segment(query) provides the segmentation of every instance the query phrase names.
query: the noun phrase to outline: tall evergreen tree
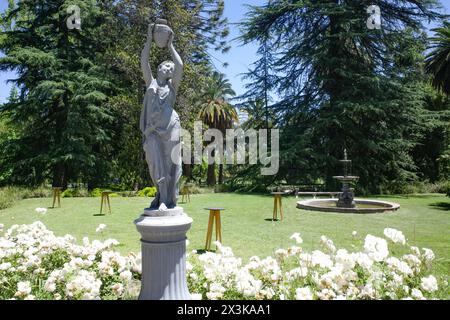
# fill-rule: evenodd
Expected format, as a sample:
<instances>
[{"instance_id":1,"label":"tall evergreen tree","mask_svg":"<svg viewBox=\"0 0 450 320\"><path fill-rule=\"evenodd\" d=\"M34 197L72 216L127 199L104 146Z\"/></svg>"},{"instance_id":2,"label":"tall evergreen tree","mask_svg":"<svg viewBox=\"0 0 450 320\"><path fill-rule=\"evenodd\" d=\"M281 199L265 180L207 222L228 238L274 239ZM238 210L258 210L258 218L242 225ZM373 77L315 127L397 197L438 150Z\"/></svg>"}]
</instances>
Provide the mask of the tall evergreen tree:
<instances>
[{"instance_id":1,"label":"tall evergreen tree","mask_svg":"<svg viewBox=\"0 0 450 320\"><path fill-rule=\"evenodd\" d=\"M16 128L12 124L10 118L6 114L0 113L0 148L5 145L7 141L11 140L16 138ZM12 171L8 163L3 163L4 159L3 157L0 157L0 168L4 168L0 173L0 186L4 185L9 181L11 177ZM19 98L18 91L16 87L12 87L10 94L6 101L9 103L16 103ZM0 110L3 108L0 106Z\"/></svg>"},{"instance_id":2,"label":"tall evergreen tree","mask_svg":"<svg viewBox=\"0 0 450 320\"><path fill-rule=\"evenodd\" d=\"M15 172L8 183L27 184L38 184L49 178L56 185L66 186L69 181L81 180L91 187L103 184L114 178L119 178L125 188L137 188L150 181L142 151L138 121L145 89L139 64L139 56L149 24L158 17L166 17L177 36L175 40L186 65L184 77L176 107L187 129L195 119L198 112L196 101L197 92L205 85L212 68L208 51L213 50L228 50L226 39L228 34L227 21L223 18L224 0L181 1L173 0L41 0L19 1L9 0L9 8L1 17L0 49L7 55L0 60L0 70L15 70L19 76L14 81L20 92L18 101L6 104L1 112L7 114L18 128L18 136L3 143L2 163ZM69 30L66 23L69 16L67 10L70 5L77 5L81 10L81 30ZM165 50L156 51L150 62L156 64L167 57Z\"/></svg>"},{"instance_id":3,"label":"tall evergreen tree","mask_svg":"<svg viewBox=\"0 0 450 320\"><path fill-rule=\"evenodd\" d=\"M108 156L105 150L112 136L107 123L111 121L111 115L105 106L105 101L114 91L114 78L102 57L108 46L108 33L109 17L103 6L109 1L83 0L38 0L10 2L12 7L6 18L11 28L4 28L2 34L4 38L0 48L6 55L0 59L0 70L14 70L18 74L14 82L20 91L19 101L7 103L1 111L10 115L12 122L20 128L18 137L7 142L2 155L13 171L11 183L36 185L50 178L54 186L66 187L69 180L83 179L94 176L99 177L107 174ZM68 28L67 21L70 15L67 8L72 5L77 5L81 10L82 30Z\"/></svg>"},{"instance_id":4,"label":"tall evergreen tree","mask_svg":"<svg viewBox=\"0 0 450 320\"><path fill-rule=\"evenodd\" d=\"M424 118L427 120L423 122L422 131L422 135L419 140L413 151L414 160L419 169L420 179L424 181L436 182L442 180L449 179L450 173L450 98L441 92L435 89L427 83L424 88L425 96L425 109Z\"/></svg>"},{"instance_id":5,"label":"tall evergreen tree","mask_svg":"<svg viewBox=\"0 0 450 320\"><path fill-rule=\"evenodd\" d=\"M371 192L378 192L383 185L399 184L414 178L415 168L410 152L416 143L423 98L422 91L418 90L421 76L421 55L424 45L423 28L421 22L425 19L436 19L441 16L435 11L438 1L362 1L340 0L300 1L273 1L263 7L253 7L244 23L243 42L260 41L270 29L274 78L271 82L281 100L272 106L278 115L278 124L282 130L281 143L281 164L279 178L291 181L324 179L329 188L337 188L332 177L340 172L338 160L342 158L344 148L354 160L354 172L361 176L360 187ZM378 5L381 10L382 23L381 30L369 29L366 23L369 17L367 10L372 3ZM262 70L254 70L257 75Z\"/></svg>"},{"instance_id":6,"label":"tall evergreen tree","mask_svg":"<svg viewBox=\"0 0 450 320\"><path fill-rule=\"evenodd\" d=\"M263 103L264 110L265 128L269 130L269 124L271 112L270 108L272 87L276 85L273 83L277 80L271 75L274 65L273 56L270 52L271 48L271 39L269 33L268 27L264 34L259 35L258 40L260 46L257 51L259 58L253 65L252 69L244 75L243 80L249 80L245 86L247 91L241 96L240 95L239 100L243 101L238 107L249 111L253 109Z\"/></svg>"}]
</instances>

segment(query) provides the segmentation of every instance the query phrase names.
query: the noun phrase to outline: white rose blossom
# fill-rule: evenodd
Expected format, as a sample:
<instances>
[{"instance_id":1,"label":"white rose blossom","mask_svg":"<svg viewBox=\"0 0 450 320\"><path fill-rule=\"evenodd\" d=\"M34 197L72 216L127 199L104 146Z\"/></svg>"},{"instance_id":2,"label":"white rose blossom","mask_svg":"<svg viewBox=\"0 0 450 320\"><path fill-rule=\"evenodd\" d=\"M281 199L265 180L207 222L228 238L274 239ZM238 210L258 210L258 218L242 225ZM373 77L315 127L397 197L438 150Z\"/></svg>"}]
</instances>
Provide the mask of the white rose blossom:
<instances>
[{"instance_id":1,"label":"white rose blossom","mask_svg":"<svg viewBox=\"0 0 450 320\"><path fill-rule=\"evenodd\" d=\"M388 246L386 240L373 236L369 234L370 235L367 235L365 239L364 248L369 257L375 261L378 262L385 260L388 256L389 254Z\"/></svg>"},{"instance_id":2,"label":"white rose blossom","mask_svg":"<svg viewBox=\"0 0 450 320\"><path fill-rule=\"evenodd\" d=\"M424 260L427 267L430 268L432 263L435 259L435 255L433 251L432 250L427 248L423 248L423 254L422 256Z\"/></svg>"},{"instance_id":3,"label":"white rose blossom","mask_svg":"<svg viewBox=\"0 0 450 320\"><path fill-rule=\"evenodd\" d=\"M438 290L438 286L437 279L432 275L431 275L427 277L423 277L421 280L421 285L420 285L423 290L429 293L430 293L434 292Z\"/></svg>"},{"instance_id":4,"label":"white rose blossom","mask_svg":"<svg viewBox=\"0 0 450 320\"><path fill-rule=\"evenodd\" d=\"M303 287L305 288L300 288L296 289L296 300L313 300L313 294L310 288L308 287Z\"/></svg>"},{"instance_id":5,"label":"white rose blossom","mask_svg":"<svg viewBox=\"0 0 450 320\"><path fill-rule=\"evenodd\" d=\"M15 294L15 297L23 297L28 296L31 292L31 286L29 281L22 281L17 283L17 290Z\"/></svg>"},{"instance_id":6,"label":"white rose blossom","mask_svg":"<svg viewBox=\"0 0 450 320\"><path fill-rule=\"evenodd\" d=\"M48 211L48 209L44 208L36 208L35 211L40 214L45 215Z\"/></svg>"},{"instance_id":7,"label":"white rose blossom","mask_svg":"<svg viewBox=\"0 0 450 320\"><path fill-rule=\"evenodd\" d=\"M301 237L300 233L295 233L289 238L295 240L297 244L301 244L303 243L303 239Z\"/></svg>"},{"instance_id":8,"label":"white rose blossom","mask_svg":"<svg viewBox=\"0 0 450 320\"><path fill-rule=\"evenodd\" d=\"M99 233L103 232L106 228L107 226L104 224L98 224L100 225L96 228L96 232Z\"/></svg>"},{"instance_id":9,"label":"white rose blossom","mask_svg":"<svg viewBox=\"0 0 450 320\"><path fill-rule=\"evenodd\" d=\"M330 253L334 253L336 250L336 248L332 240L328 238L325 236L321 236L321 244L326 251Z\"/></svg>"},{"instance_id":10,"label":"white rose blossom","mask_svg":"<svg viewBox=\"0 0 450 320\"><path fill-rule=\"evenodd\" d=\"M415 299L416 300L423 300L425 299L422 293L419 289L414 289L416 288L412 289L411 293L411 297Z\"/></svg>"},{"instance_id":11,"label":"white rose blossom","mask_svg":"<svg viewBox=\"0 0 450 320\"><path fill-rule=\"evenodd\" d=\"M406 243L406 239L404 235L401 231L391 228L387 228L385 229L384 230L384 235L390 240L394 243L405 245Z\"/></svg>"},{"instance_id":12,"label":"white rose blossom","mask_svg":"<svg viewBox=\"0 0 450 320\"><path fill-rule=\"evenodd\" d=\"M191 300L195 301L198 300L202 300L202 296L201 294L191 293L190 296Z\"/></svg>"}]
</instances>

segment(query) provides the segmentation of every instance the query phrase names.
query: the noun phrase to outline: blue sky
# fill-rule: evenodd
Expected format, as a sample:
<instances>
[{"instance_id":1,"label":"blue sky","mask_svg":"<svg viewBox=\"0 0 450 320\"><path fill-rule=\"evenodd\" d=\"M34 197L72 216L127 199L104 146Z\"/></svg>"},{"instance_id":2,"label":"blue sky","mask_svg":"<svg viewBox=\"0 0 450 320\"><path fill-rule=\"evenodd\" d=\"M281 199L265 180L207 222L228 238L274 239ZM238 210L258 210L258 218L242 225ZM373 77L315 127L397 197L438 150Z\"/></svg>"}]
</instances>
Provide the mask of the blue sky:
<instances>
[{"instance_id":1,"label":"blue sky","mask_svg":"<svg viewBox=\"0 0 450 320\"><path fill-rule=\"evenodd\" d=\"M212 52L213 61L218 69L227 75L231 82L236 93L240 94L245 91L240 74L245 73L253 62L257 59L256 55L257 47L253 44L242 46L236 41L232 41L230 53L224 54L216 52ZM225 0L225 16L229 19L231 32L229 40L234 39L239 36L239 31L236 24L244 18L246 10L245 5L261 5L267 2L265 0ZM6 80L14 78L14 73L6 72L0 72L0 103L4 102L8 96L12 85L6 84ZM450 14L450 0L441 0L446 12ZM7 6L7 1L0 0L0 11L4 11ZM222 67L223 62L228 62L229 66L225 68Z\"/></svg>"}]
</instances>

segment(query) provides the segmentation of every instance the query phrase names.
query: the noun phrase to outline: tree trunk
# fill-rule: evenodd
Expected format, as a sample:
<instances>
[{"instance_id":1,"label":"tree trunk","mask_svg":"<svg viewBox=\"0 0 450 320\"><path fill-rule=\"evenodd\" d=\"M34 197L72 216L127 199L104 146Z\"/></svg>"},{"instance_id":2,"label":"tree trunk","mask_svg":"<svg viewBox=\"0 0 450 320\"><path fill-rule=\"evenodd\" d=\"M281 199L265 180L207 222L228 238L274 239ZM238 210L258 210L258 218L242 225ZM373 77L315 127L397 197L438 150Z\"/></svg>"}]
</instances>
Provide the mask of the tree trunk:
<instances>
[{"instance_id":1,"label":"tree trunk","mask_svg":"<svg viewBox=\"0 0 450 320\"><path fill-rule=\"evenodd\" d=\"M215 162L212 163L212 164L208 164L207 175L207 182L208 186L215 186L216 184L215 166ZM214 161L215 154L215 150L212 150L211 154L210 155L211 158L209 160L208 158L208 163L210 163L212 158Z\"/></svg>"},{"instance_id":2,"label":"tree trunk","mask_svg":"<svg viewBox=\"0 0 450 320\"><path fill-rule=\"evenodd\" d=\"M189 180L193 179L192 178L192 169L191 164L183 164L183 175Z\"/></svg>"},{"instance_id":3,"label":"tree trunk","mask_svg":"<svg viewBox=\"0 0 450 320\"><path fill-rule=\"evenodd\" d=\"M210 164L212 165L208 165L207 178L207 184L210 186L215 186L216 184L215 166L215 164Z\"/></svg>"},{"instance_id":4,"label":"tree trunk","mask_svg":"<svg viewBox=\"0 0 450 320\"><path fill-rule=\"evenodd\" d=\"M326 130L326 137L330 140L326 143L326 147L328 154L328 159L325 171L326 175L325 180L326 188L330 190L335 188L336 184L336 180L332 177L339 174L336 161L339 157L340 153L342 153L345 146L341 133L332 120L331 123ZM324 84L324 87L329 96L329 107L325 111L323 115L330 118L329 121L336 117L339 113L337 109L340 98L340 94L342 90L341 86L345 84L338 70L344 67L338 63L342 60L338 59L335 66L328 65L327 79ZM329 16L329 29L330 35L328 53L330 57L338 58L342 56L342 52L341 47L343 44L339 36L342 31L340 14L336 13ZM330 0L330 3L339 6L339 0Z\"/></svg>"},{"instance_id":5,"label":"tree trunk","mask_svg":"<svg viewBox=\"0 0 450 320\"><path fill-rule=\"evenodd\" d=\"M53 170L53 176L52 187L57 187L65 189L67 189L67 181L66 168L64 164L58 163L60 164L55 165L54 169Z\"/></svg>"},{"instance_id":6,"label":"tree trunk","mask_svg":"<svg viewBox=\"0 0 450 320\"><path fill-rule=\"evenodd\" d=\"M223 184L223 164L220 164L219 167L219 177L218 180L219 178L218 182L220 186L221 185Z\"/></svg>"}]
</instances>

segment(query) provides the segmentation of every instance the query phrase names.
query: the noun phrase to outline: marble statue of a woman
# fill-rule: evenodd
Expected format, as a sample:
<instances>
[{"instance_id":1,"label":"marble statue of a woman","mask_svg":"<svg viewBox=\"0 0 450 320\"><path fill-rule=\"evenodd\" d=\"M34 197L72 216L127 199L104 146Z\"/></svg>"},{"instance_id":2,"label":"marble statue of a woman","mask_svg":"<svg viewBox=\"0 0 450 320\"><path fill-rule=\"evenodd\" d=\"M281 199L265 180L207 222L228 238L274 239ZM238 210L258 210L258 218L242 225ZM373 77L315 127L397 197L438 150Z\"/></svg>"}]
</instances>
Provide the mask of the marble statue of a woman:
<instances>
[{"instance_id":1,"label":"marble statue of a woman","mask_svg":"<svg viewBox=\"0 0 450 320\"><path fill-rule=\"evenodd\" d=\"M178 182L182 174L180 138L181 129L179 117L174 108L177 93L183 73L183 63L173 44L174 33L165 20L158 20L156 24L150 24L148 32L147 41L141 55L141 65L146 85L146 91L144 99L144 105L141 116L140 127L144 137L143 149L144 149L152 181L157 188L157 195L151 204L150 209L155 210L172 209L176 207L178 194ZM155 78L152 72L149 62L150 51L153 39L159 47L168 47L173 61L166 61L160 64Z\"/></svg>"}]
</instances>

